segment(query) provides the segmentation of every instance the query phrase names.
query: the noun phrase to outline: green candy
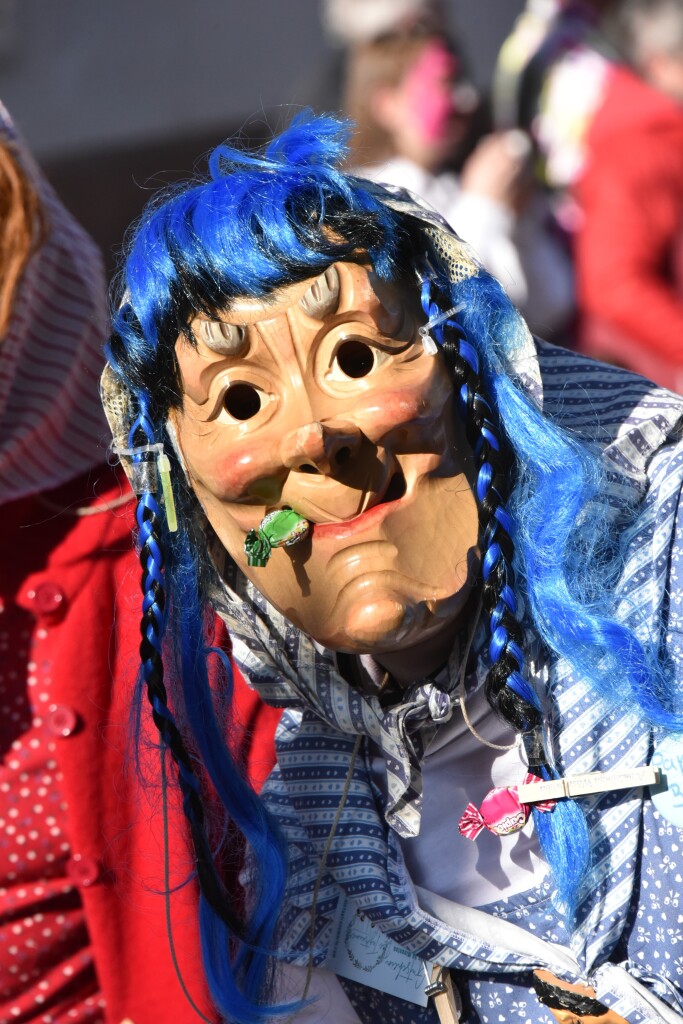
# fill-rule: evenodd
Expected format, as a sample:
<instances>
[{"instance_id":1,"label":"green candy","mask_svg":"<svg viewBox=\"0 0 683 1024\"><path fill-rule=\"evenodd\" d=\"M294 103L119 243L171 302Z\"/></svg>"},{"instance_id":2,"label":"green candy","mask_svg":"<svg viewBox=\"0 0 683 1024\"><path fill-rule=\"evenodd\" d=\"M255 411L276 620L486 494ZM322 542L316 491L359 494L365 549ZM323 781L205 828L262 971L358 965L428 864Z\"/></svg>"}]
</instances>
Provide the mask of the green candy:
<instances>
[{"instance_id":1,"label":"green candy","mask_svg":"<svg viewBox=\"0 0 683 1024\"><path fill-rule=\"evenodd\" d=\"M258 532L252 529L248 533L245 540L244 549L247 556L247 564L251 566L264 567L267 563L271 550L271 546L267 539Z\"/></svg>"},{"instance_id":2,"label":"green candy","mask_svg":"<svg viewBox=\"0 0 683 1024\"><path fill-rule=\"evenodd\" d=\"M258 530L250 530L245 540L244 548L249 566L264 567L269 559L272 548L284 546L289 547L299 542L309 533L310 523L292 509L281 509L267 514L261 522Z\"/></svg>"}]
</instances>

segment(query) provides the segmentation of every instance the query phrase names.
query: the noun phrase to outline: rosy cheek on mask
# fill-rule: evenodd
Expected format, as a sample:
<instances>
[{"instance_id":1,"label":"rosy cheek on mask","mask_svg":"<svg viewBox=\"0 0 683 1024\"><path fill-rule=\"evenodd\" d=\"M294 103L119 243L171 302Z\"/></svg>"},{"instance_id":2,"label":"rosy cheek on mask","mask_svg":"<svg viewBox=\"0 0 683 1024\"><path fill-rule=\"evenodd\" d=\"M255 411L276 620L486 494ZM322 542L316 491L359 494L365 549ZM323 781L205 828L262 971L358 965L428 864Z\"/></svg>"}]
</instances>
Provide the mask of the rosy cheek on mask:
<instances>
[{"instance_id":1,"label":"rosy cheek on mask","mask_svg":"<svg viewBox=\"0 0 683 1024\"><path fill-rule=\"evenodd\" d=\"M240 442L227 451L212 454L210 449L205 453L188 453L196 481L220 501L235 502L252 499L256 502L272 503L278 501L284 479L284 470L274 463L274 454L278 448L271 442Z\"/></svg>"},{"instance_id":2,"label":"rosy cheek on mask","mask_svg":"<svg viewBox=\"0 0 683 1024\"><path fill-rule=\"evenodd\" d=\"M373 397L363 409L357 420L365 434L378 444L388 439L391 447L408 451L417 446L426 451L431 450L435 444L438 448L445 428L444 417L444 407L450 402L452 393L449 384L440 377L429 386L424 379L416 383L415 387L385 391Z\"/></svg>"}]
</instances>

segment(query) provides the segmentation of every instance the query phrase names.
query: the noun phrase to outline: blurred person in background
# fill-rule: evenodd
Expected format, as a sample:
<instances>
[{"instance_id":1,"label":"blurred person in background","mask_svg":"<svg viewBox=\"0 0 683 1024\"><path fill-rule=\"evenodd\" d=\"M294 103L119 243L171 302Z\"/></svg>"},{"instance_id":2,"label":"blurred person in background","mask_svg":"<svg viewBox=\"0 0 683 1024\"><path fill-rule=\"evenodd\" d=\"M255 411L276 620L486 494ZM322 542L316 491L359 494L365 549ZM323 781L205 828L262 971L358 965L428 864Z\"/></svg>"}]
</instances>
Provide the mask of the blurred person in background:
<instances>
[{"instance_id":1,"label":"blurred person in background","mask_svg":"<svg viewBox=\"0 0 683 1024\"><path fill-rule=\"evenodd\" d=\"M325 30L329 37L346 46L351 46L392 35L411 35L419 31L446 31L446 17L442 0L324 0L322 17Z\"/></svg>"},{"instance_id":2,"label":"blurred person in background","mask_svg":"<svg viewBox=\"0 0 683 1024\"><path fill-rule=\"evenodd\" d=\"M538 180L552 197L560 224L571 235L576 223L575 207L569 190L583 166L585 133L600 102L604 80L616 54L601 28L604 13L615 0L527 0L524 10L501 48L494 74L492 92L493 120L498 129L521 128L529 133L534 145L534 172Z\"/></svg>"},{"instance_id":3,"label":"blurred person in background","mask_svg":"<svg viewBox=\"0 0 683 1024\"><path fill-rule=\"evenodd\" d=\"M169 808L172 875L164 879L162 805L158 788L144 788L128 750L130 708L138 659L138 563L130 543L134 501L124 476L106 464L106 430L97 389L107 324L104 275L99 251L54 195L15 130L7 112L0 106L0 560L0 1020L49 1024L80 1022L189 1024L197 1019L178 978L173 956L195 1001L213 1019L199 963L190 857L173 824L179 811L173 800ZM272 735L277 718L236 678L236 692L242 724L234 738L238 758L248 760L253 779L266 774L272 762ZM175 954L169 951L164 890L178 885L170 906ZM148 751L153 770L158 761L155 744ZM263 746L251 742L256 730Z\"/></svg>"},{"instance_id":4,"label":"blurred person in background","mask_svg":"<svg viewBox=\"0 0 683 1024\"><path fill-rule=\"evenodd\" d=\"M355 47L349 58L344 107L358 127L352 142L352 164L357 173L372 180L409 189L429 203L475 249L489 271L500 279L537 334L563 341L574 308L571 260L563 244L549 228L549 208L532 181L529 138L519 131L490 134L477 141L479 96L464 72L462 57L443 35L429 32L387 37Z\"/></svg>"},{"instance_id":5,"label":"blurred person in background","mask_svg":"<svg viewBox=\"0 0 683 1024\"><path fill-rule=\"evenodd\" d=\"M608 25L629 66L613 64L605 80L601 101L586 135L586 161L574 190L582 216L576 238L576 256L582 347L589 353L635 370L665 386L683 392L683 2L679 0L624 0L613 11Z\"/></svg>"},{"instance_id":6,"label":"blurred person in background","mask_svg":"<svg viewBox=\"0 0 683 1024\"><path fill-rule=\"evenodd\" d=\"M446 32L446 17L442 0L321 0L321 20L329 52L307 81L302 84L301 92L318 112L340 111L343 105L344 84L347 76L347 64L349 55L355 47L390 36L410 35L419 32Z\"/></svg>"},{"instance_id":7,"label":"blurred person in background","mask_svg":"<svg viewBox=\"0 0 683 1024\"><path fill-rule=\"evenodd\" d=\"M595 356L636 370L660 384L679 390L683 388L681 272L679 252L683 196L683 116L681 108L680 72L683 62L681 3L607 0L530 0L500 54L494 84L495 122L502 126L518 125L530 131L535 151L535 174L552 201L554 218L565 233L576 263L579 347Z\"/></svg>"}]
</instances>

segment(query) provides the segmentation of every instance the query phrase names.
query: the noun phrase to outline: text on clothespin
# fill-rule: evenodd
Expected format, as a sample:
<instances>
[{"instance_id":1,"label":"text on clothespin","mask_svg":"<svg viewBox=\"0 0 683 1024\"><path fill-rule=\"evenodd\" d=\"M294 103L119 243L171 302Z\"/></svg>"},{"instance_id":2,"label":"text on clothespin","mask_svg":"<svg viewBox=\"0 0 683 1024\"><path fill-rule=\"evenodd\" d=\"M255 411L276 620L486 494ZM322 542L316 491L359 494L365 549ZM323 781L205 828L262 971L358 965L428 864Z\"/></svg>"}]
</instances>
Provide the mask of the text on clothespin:
<instances>
[{"instance_id":1,"label":"text on clothespin","mask_svg":"<svg viewBox=\"0 0 683 1024\"><path fill-rule=\"evenodd\" d=\"M521 804L534 804L541 801L555 800L576 797L615 790L657 785L661 779L660 770L653 766L643 766L620 771L579 774L555 780L526 783L516 787Z\"/></svg>"}]
</instances>

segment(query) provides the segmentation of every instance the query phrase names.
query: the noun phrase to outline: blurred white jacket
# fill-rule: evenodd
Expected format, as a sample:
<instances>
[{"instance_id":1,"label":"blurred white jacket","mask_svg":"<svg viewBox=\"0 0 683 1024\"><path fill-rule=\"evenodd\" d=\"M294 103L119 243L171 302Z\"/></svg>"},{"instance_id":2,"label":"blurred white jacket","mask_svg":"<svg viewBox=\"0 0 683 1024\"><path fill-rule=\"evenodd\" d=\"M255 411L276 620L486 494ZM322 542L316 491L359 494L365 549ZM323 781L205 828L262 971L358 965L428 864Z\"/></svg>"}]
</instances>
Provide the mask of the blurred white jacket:
<instances>
[{"instance_id":1,"label":"blurred white jacket","mask_svg":"<svg viewBox=\"0 0 683 1024\"><path fill-rule=\"evenodd\" d=\"M381 183L403 187L419 196L435 209L463 239L471 245L488 271L502 283L511 299L520 310L535 334L553 340L566 328L574 312L574 278L571 260L561 240L553 235L549 225L550 211L544 197L538 193L533 196L520 217L502 204L482 194L464 191L456 174L452 172L433 174L406 158L396 157L381 164L356 168L357 175Z\"/></svg>"}]
</instances>

